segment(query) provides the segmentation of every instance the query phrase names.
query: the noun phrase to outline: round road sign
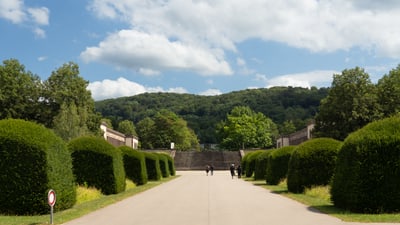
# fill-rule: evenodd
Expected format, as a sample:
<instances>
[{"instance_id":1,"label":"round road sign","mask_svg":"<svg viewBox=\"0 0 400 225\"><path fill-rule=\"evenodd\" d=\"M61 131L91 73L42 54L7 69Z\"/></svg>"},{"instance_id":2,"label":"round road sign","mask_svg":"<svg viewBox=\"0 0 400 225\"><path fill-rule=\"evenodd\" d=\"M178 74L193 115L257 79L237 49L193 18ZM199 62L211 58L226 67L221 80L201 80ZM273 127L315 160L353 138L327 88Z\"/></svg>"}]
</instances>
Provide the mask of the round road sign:
<instances>
[{"instance_id":1,"label":"round road sign","mask_svg":"<svg viewBox=\"0 0 400 225\"><path fill-rule=\"evenodd\" d=\"M49 189L48 196L48 203L50 206L54 206L56 202L56 196L55 191L51 189L50 191Z\"/></svg>"}]
</instances>

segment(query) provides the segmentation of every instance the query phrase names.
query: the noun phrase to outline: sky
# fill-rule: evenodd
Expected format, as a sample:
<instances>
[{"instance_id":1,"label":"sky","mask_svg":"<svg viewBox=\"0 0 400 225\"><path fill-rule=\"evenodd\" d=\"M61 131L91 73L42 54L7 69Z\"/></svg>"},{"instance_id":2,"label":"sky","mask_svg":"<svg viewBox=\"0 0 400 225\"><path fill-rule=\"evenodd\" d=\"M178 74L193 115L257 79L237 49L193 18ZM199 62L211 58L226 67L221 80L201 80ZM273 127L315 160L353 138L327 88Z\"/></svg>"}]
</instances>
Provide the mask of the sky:
<instances>
[{"instance_id":1,"label":"sky","mask_svg":"<svg viewBox=\"0 0 400 225\"><path fill-rule=\"evenodd\" d=\"M277 86L312 87L327 87L331 85L333 75L357 66L363 68L370 76L371 81L375 83L400 63L400 0L279 0L254 0L250 1L234 0L39 0L32 1L16 0L0 0L0 60L17 59L26 69L44 80L65 63L72 62L79 64L80 76L89 82L88 88L95 100L131 96L147 92L168 92L204 95L215 95L253 88L266 88Z\"/></svg>"}]
</instances>

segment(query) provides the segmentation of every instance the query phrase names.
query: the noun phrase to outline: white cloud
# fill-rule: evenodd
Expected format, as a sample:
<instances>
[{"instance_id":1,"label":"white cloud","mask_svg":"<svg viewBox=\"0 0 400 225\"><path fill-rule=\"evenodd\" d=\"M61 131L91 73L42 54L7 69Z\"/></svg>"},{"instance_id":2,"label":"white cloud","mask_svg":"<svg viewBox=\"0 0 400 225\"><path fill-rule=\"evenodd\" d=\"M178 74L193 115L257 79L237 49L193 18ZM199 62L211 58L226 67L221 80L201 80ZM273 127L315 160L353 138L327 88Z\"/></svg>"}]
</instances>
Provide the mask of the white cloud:
<instances>
[{"instance_id":1,"label":"white cloud","mask_svg":"<svg viewBox=\"0 0 400 225\"><path fill-rule=\"evenodd\" d=\"M130 81L121 77L116 80L112 80L106 79L102 81L98 81L92 82L88 85L87 89L91 91L93 97L96 101L106 99L116 98L126 96L131 96L140 94L148 92L160 92L183 93L187 93L187 90L181 87L172 88L165 90L160 87L146 87L142 85L135 82Z\"/></svg>"},{"instance_id":2,"label":"white cloud","mask_svg":"<svg viewBox=\"0 0 400 225\"><path fill-rule=\"evenodd\" d=\"M216 89L209 89L205 91L199 93L199 95L208 96L210 96L221 95L222 93L220 90Z\"/></svg>"},{"instance_id":3,"label":"white cloud","mask_svg":"<svg viewBox=\"0 0 400 225\"><path fill-rule=\"evenodd\" d=\"M28 8L27 10L37 25L48 25L49 23L49 12L48 8L44 7L39 7L41 8Z\"/></svg>"},{"instance_id":4,"label":"white cloud","mask_svg":"<svg viewBox=\"0 0 400 225\"><path fill-rule=\"evenodd\" d=\"M23 24L27 25L31 27L36 37L40 38L44 38L46 35L44 30L39 26L44 26L49 24L49 14L50 12L48 8L44 7L34 8L26 7L23 0L0 0L0 18L10 21L15 24Z\"/></svg>"},{"instance_id":5,"label":"white cloud","mask_svg":"<svg viewBox=\"0 0 400 225\"><path fill-rule=\"evenodd\" d=\"M81 53L81 57L85 62L97 61L133 69L142 69L142 71L177 70L178 71L193 71L205 75L230 75L232 72L227 62L220 58L215 54L213 49L208 49L200 48L180 42L171 42L165 36L154 34L150 34L133 30L123 30L110 35L96 47L88 47L85 51Z\"/></svg>"},{"instance_id":6,"label":"white cloud","mask_svg":"<svg viewBox=\"0 0 400 225\"><path fill-rule=\"evenodd\" d=\"M250 3L238 0L198 1L172 0L168 1L93 0L89 7L98 17L124 21L134 28L152 34L161 34L169 38L174 38L184 43L188 43L205 48L213 47L231 51L237 51L235 44L249 39L259 39L284 43L290 46L308 49L314 52L330 52L340 50L346 50L356 47L369 50L379 55L400 58L400 29L396 29L400 26L400 5L398 1L392 0L381 2L369 0L346 1L348 0L322 1L317 0L301 1L287 0L283 1L265 0L255 0Z\"/></svg>"},{"instance_id":7,"label":"white cloud","mask_svg":"<svg viewBox=\"0 0 400 225\"><path fill-rule=\"evenodd\" d=\"M328 71L313 71L301 73L283 75L275 77L269 80L266 75L258 74L255 79L265 83L265 87L281 86L285 86L300 87L310 88L311 86L324 87L330 86L333 78L333 74L340 74L340 72L326 70Z\"/></svg>"},{"instance_id":8,"label":"white cloud","mask_svg":"<svg viewBox=\"0 0 400 225\"><path fill-rule=\"evenodd\" d=\"M23 9L24 3L22 0L16 0L12 1L6 0L0 0L0 18L2 18L10 21L13 23L17 24L22 22L26 19L26 15Z\"/></svg>"},{"instance_id":9,"label":"white cloud","mask_svg":"<svg viewBox=\"0 0 400 225\"><path fill-rule=\"evenodd\" d=\"M45 38L46 36L46 32L42 29L37 27L33 29L33 31L35 35L35 37L40 38Z\"/></svg>"}]
</instances>

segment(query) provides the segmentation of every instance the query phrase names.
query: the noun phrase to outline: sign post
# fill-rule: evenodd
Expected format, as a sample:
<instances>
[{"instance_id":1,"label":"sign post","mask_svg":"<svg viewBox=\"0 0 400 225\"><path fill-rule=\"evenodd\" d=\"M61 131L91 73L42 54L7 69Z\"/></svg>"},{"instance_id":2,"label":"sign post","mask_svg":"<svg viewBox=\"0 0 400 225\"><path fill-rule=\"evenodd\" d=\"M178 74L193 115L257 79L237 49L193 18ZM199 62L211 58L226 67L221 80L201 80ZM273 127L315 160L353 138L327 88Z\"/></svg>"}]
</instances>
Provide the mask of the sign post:
<instances>
[{"instance_id":1,"label":"sign post","mask_svg":"<svg viewBox=\"0 0 400 225\"><path fill-rule=\"evenodd\" d=\"M48 193L48 203L50 207L50 224L53 224L53 209L56 202L56 195L54 190L50 189Z\"/></svg>"}]
</instances>

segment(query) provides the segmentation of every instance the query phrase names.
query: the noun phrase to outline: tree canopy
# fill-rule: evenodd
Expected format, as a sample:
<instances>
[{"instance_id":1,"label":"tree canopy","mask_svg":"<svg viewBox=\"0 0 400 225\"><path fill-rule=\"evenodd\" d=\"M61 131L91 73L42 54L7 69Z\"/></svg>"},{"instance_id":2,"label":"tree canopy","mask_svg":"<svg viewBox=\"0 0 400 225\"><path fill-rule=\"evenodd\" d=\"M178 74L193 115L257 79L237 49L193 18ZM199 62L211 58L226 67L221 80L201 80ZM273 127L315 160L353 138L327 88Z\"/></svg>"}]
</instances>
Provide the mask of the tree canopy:
<instances>
[{"instance_id":1,"label":"tree canopy","mask_svg":"<svg viewBox=\"0 0 400 225\"><path fill-rule=\"evenodd\" d=\"M219 126L220 146L224 149L235 150L249 148L263 148L270 147L273 143L273 137L277 137L277 129L275 124L271 120L261 113L257 113L253 111L248 107L238 106L233 109L227 116L227 120L222 122Z\"/></svg>"},{"instance_id":2,"label":"tree canopy","mask_svg":"<svg viewBox=\"0 0 400 225\"><path fill-rule=\"evenodd\" d=\"M170 111L166 110L160 110L154 117L150 118L148 117L139 122L137 126L138 134L140 138L141 142L141 147L144 148L169 149L173 142L176 150L194 150L199 148L199 144L196 136L192 130L188 127L186 121L179 117L174 113Z\"/></svg>"},{"instance_id":3,"label":"tree canopy","mask_svg":"<svg viewBox=\"0 0 400 225\"><path fill-rule=\"evenodd\" d=\"M319 108L319 112L316 116L315 121L316 122L315 131L316 136L323 137L331 137L338 140L344 140L348 134L379 118L380 114L379 106L376 91L375 85L371 83L369 76L363 69L357 67L353 69L343 70L341 74L334 74L332 84L327 97L321 100L321 104Z\"/></svg>"}]
</instances>

